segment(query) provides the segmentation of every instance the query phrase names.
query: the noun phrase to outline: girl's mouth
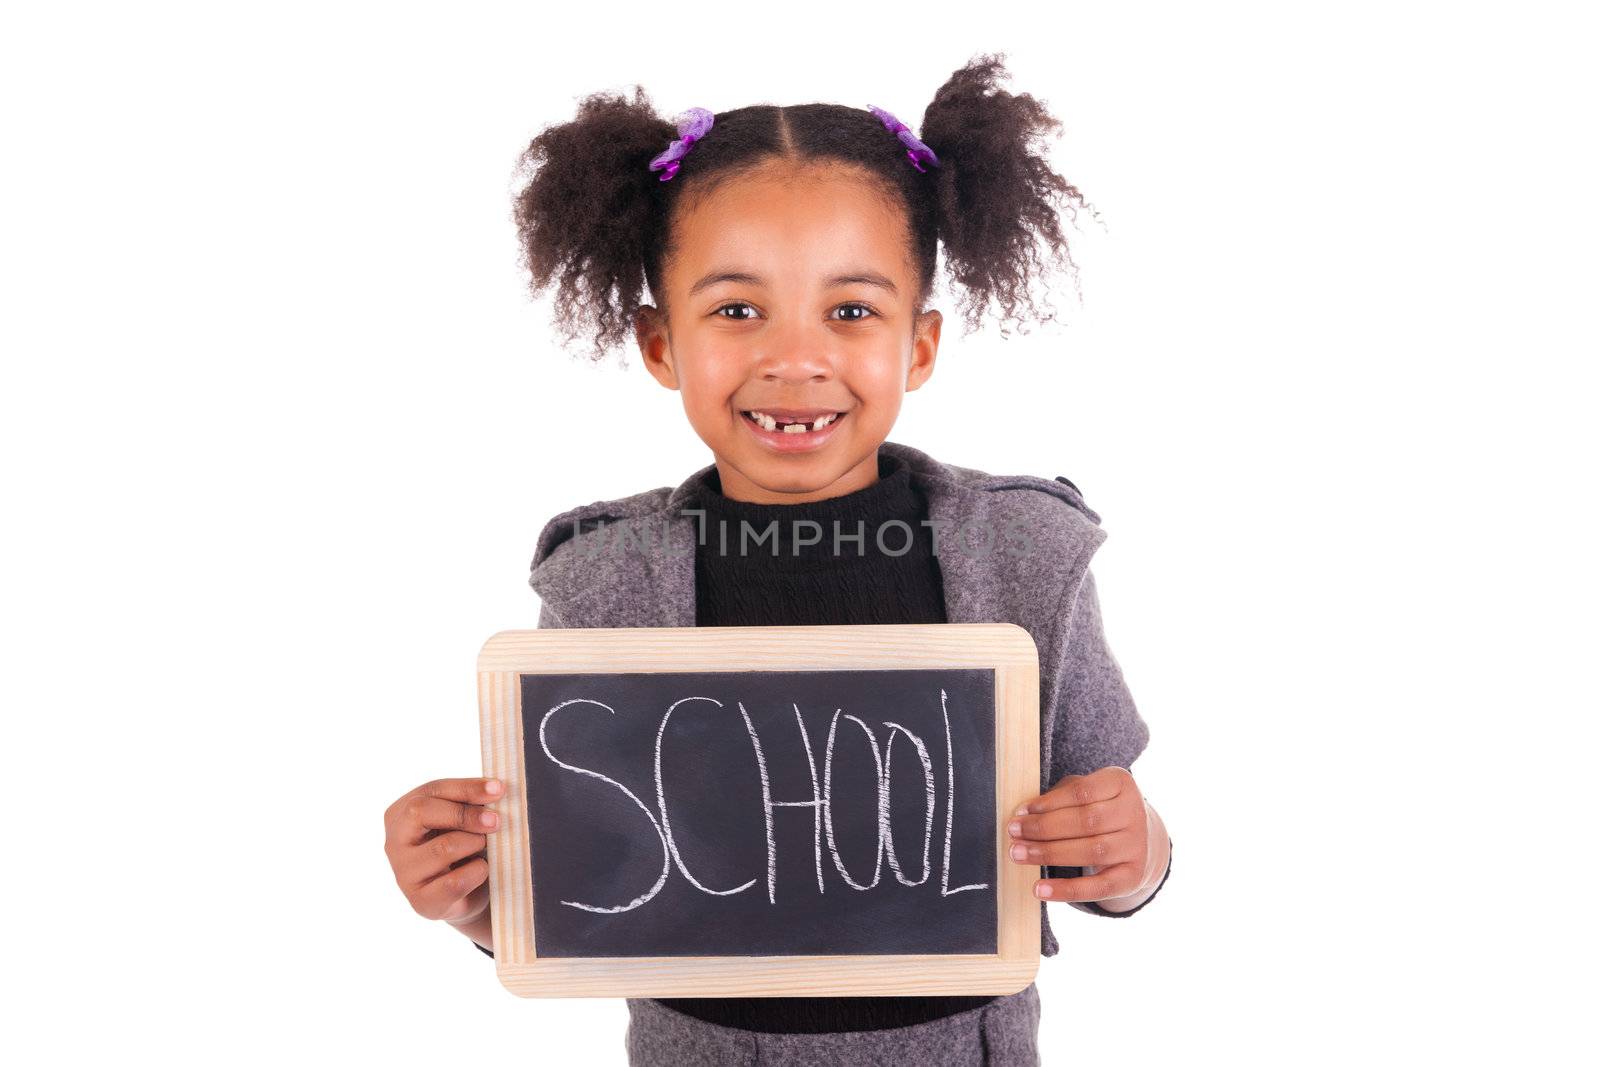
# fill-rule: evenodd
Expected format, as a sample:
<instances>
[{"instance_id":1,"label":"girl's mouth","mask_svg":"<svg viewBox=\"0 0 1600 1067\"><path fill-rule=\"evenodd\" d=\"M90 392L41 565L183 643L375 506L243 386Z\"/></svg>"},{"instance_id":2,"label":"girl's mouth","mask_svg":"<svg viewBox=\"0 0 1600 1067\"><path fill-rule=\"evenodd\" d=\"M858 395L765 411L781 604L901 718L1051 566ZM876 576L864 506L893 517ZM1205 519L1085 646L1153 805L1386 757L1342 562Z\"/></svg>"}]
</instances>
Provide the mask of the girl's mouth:
<instances>
[{"instance_id":1,"label":"girl's mouth","mask_svg":"<svg viewBox=\"0 0 1600 1067\"><path fill-rule=\"evenodd\" d=\"M773 415L757 410L751 410L740 413L748 420L760 426L769 432L799 433L816 432L843 418L846 412L827 412L818 417L807 419L801 419L780 415Z\"/></svg>"},{"instance_id":2,"label":"girl's mouth","mask_svg":"<svg viewBox=\"0 0 1600 1067\"><path fill-rule=\"evenodd\" d=\"M848 416L848 412L833 412L825 411L815 414L807 412L804 419L778 414L771 414L758 410L746 410L740 412L742 422L762 441L771 447L785 452L802 451L818 447L831 436L835 427Z\"/></svg>"}]
</instances>

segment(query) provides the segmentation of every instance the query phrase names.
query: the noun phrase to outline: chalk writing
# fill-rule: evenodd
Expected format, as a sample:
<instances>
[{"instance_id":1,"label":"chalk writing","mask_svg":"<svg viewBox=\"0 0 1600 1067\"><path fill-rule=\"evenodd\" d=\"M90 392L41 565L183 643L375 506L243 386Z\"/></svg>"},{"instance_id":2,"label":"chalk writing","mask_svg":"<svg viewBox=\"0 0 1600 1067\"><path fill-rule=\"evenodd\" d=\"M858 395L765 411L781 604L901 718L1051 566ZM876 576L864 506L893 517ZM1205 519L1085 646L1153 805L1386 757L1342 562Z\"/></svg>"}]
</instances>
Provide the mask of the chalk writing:
<instances>
[{"instance_id":1,"label":"chalk writing","mask_svg":"<svg viewBox=\"0 0 1600 1067\"><path fill-rule=\"evenodd\" d=\"M889 799L890 757L880 751L876 734L864 720L850 713L842 716L860 726L877 767L876 858L871 882L858 882L846 867L835 839L832 782L837 725L843 709L835 709L829 725L820 790L805 725L797 703L792 706L806 752L814 793L810 800L775 800L771 795L765 756L758 733L742 701L738 706L752 746L762 785L761 802L767 829L767 885L769 901L775 903L777 862L772 815L774 807L811 807L817 828L815 861L818 891L825 892L821 843L824 829L831 861L848 886L857 890L870 890L878 885L886 846L896 878L906 886L920 885L927 877L936 797L932 764L924 740L898 723L883 721L890 730L885 745L892 748L893 731L904 733L915 746L923 765L927 802L923 838L923 878L914 881L904 878L894 851ZM693 701L704 701L721 708L723 703L710 697L692 696L675 701L660 718L654 750L654 778L657 808L654 812L628 787L599 772L561 760L550 749L545 732L550 719L569 705L591 705L614 715L616 711L599 700L577 698L561 701L542 715L539 728L540 744L548 760L564 769L597 778L623 793L647 818L663 849L663 870L650 889L625 904L608 906L563 899L564 905L600 913L624 912L640 906L657 896L674 866L699 892L715 895L732 895L754 886L756 877L730 889L716 889L703 884L688 868L674 840L662 773L662 744L670 719L680 705ZM945 729L947 796L941 894L988 888L988 882L948 887L954 818L955 762L950 734L946 690L940 689L941 715Z\"/></svg>"}]
</instances>

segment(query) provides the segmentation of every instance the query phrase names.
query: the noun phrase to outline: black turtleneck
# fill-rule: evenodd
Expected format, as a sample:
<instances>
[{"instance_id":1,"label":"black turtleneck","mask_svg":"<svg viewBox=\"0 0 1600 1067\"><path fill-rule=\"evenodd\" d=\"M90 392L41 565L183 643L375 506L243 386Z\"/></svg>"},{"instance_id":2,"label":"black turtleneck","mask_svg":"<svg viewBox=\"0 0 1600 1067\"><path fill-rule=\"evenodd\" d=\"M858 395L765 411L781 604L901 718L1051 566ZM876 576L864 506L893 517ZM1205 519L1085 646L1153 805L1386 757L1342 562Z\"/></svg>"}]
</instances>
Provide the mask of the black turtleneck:
<instances>
[{"instance_id":1,"label":"black turtleneck","mask_svg":"<svg viewBox=\"0 0 1600 1067\"><path fill-rule=\"evenodd\" d=\"M696 624L701 626L947 623L941 575L933 551L925 498L912 483L907 465L880 452L878 481L839 497L798 504L763 504L727 499L714 468L685 507L705 509L696 554ZM721 1025L762 1032L811 1033L888 1029L927 1021L990 1003L993 996L903 996L895 997L839 997L661 998L659 1002L683 1013Z\"/></svg>"}]
</instances>

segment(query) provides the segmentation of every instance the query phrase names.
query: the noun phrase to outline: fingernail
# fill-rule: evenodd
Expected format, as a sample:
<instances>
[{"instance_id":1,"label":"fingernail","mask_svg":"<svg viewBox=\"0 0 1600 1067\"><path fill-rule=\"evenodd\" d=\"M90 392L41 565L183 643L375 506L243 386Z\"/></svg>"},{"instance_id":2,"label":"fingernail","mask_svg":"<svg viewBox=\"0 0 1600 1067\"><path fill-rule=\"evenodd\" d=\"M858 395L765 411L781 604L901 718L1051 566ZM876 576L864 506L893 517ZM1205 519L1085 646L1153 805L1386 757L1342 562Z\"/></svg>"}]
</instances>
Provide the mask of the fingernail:
<instances>
[{"instance_id":1,"label":"fingernail","mask_svg":"<svg viewBox=\"0 0 1600 1067\"><path fill-rule=\"evenodd\" d=\"M502 792L503 786L498 780L492 779L487 781L485 788L487 792L493 795L497 795Z\"/></svg>"},{"instance_id":2,"label":"fingernail","mask_svg":"<svg viewBox=\"0 0 1600 1067\"><path fill-rule=\"evenodd\" d=\"M1015 815L1020 816L1028 814L1028 807L1025 803L1014 812Z\"/></svg>"},{"instance_id":3,"label":"fingernail","mask_svg":"<svg viewBox=\"0 0 1600 1067\"><path fill-rule=\"evenodd\" d=\"M483 812L480 817L482 824L486 826L495 826L497 819L496 813L491 812Z\"/></svg>"},{"instance_id":4,"label":"fingernail","mask_svg":"<svg viewBox=\"0 0 1600 1067\"><path fill-rule=\"evenodd\" d=\"M1020 821L1013 820L1009 826L1009 832L1013 835L1020 835L1021 831L1021 826Z\"/></svg>"},{"instance_id":5,"label":"fingernail","mask_svg":"<svg viewBox=\"0 0 1600 1067\"><path fill-rule=\"evenodd\" d=\"M1010 855L1013 860L1025 860L1027 851L1025 845L1017 844L1012 846L1010 851Z\"/></svg>"},{"instance_id":6,"label":"fingernail","mask_svg":"<svg viewBox=\"0 0 1600 1067\"><path fill-rule=\"evenodd\" d=\"M1035 890L1037 896L1043 898L1047 898L1052 896L1052 886L1042 882L1036 885Z\"/></svg>"}]
</instances>

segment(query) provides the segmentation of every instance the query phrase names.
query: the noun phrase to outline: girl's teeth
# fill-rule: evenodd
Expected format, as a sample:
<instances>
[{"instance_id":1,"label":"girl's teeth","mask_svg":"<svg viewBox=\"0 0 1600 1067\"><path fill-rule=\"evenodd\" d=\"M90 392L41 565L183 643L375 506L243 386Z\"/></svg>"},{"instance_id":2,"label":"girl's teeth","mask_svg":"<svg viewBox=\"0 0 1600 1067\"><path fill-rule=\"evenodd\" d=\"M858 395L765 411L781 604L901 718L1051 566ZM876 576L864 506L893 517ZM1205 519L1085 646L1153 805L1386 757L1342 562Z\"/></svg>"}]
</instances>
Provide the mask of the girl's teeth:
<instances>
[{"instance_id":1,"label":"girl's teeth","mask_svg":"<svg viewBox=\"0 0 1600 1067\"><path fill-rule=\"evenodd\" d=\"M803 433L823 429L837 418L837 414L828 414L820 417L812 423L787 423L782 428L783 433ZM779 428L775 418L759 411L748 412L762 427L770 432L777 432Z\"/></svg>"}]
</instances>

